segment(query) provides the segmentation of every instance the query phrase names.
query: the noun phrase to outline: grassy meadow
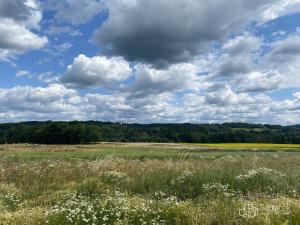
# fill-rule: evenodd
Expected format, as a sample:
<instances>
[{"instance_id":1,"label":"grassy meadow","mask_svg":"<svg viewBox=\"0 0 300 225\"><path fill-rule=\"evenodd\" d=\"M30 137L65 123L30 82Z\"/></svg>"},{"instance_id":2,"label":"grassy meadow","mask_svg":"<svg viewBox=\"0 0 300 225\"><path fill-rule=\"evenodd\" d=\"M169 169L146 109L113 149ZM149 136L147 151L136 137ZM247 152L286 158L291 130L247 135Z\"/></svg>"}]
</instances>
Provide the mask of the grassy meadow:
<instances>
[{"instance_id":1,"label":"grassy meadow","mask_svg":"<svg viewBox=\"0 0 300 225\"><path fill-rule=\"evenodd\" d=\"M203 147L207 147L226 148L250 148L261 149L261 148L265 149L266 148L273 149L284 148L282 149L289 148L300 148L300 144L280 144L262 143L224 143L208 144L204 144L200 143L202 144L190 144L193 146Z\"/></svg>"},{"instance_id":2,"label":"grassy meadow","mask_svg":"<svg viewBox=\"0 0 300 225\"><path fill-rule=\"evenodd\" d=\"M212 145L188 144L102 143L89 145L0 145L0 225L65 225L69 224L80 225L141 225L163 225L238 225L242 224L257 225L300 225L300 146L292 145L234 144L220 144Z\"/></svg>"}]
</instances>

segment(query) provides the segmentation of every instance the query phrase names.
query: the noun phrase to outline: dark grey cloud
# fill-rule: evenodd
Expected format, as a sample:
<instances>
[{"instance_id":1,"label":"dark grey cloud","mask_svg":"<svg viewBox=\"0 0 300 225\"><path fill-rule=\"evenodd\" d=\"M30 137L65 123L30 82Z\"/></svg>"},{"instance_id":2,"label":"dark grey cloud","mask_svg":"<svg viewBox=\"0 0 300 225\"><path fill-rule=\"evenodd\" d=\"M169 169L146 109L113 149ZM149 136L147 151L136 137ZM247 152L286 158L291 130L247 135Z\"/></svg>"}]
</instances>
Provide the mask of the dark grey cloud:
<instances>
[{"instance_id":1,"label":"dark grey cloud","mask_svg":"<svg viewBox=\"0 0 300 225\"><path fill-rule=\"evenodd\" d=\"M243 74L248 73L251 69L251 68L250 64L246 62L242 62L235 59L234 59L223 63L220 67L218 72L218 76L231 76L239 74Z\"/></svg>"},{"instance_id":2,"label":"dark grey cloud","mask_svg":"<svg viewBox=\"0 0 300 225\"><path fill-rule=\"evenodd\" d=\"M228 4L229 0L216 0L203 2L190 0L186 1L181 0L165 1L156 0L152 1L140 0L142 1L118 1L112 0L107 3L109 11L109 18L100 29L95 32L94 39L103 46L106 54L117 55L121 55L130 61L142 61L160 67L173 63L187 61L191 60L194 56L206 50L211 42L221 40L226 37L228 30L234 18L239 12L240 4Z\"/></svg>"},{"instance_id":3,"label":"dark grey cloud","mask_svg":"<svg viewBox=\"0 0 300 225\"><path fill-rule=\"evenodd\" d=\"M1 0L0 3L0 19L3 20L11 20L20 25L26 26L28 28L39 28L39 22L41 21L42 17L42 11L41 13L39 2L34 0ZM0 21L2 22L0 23L6 23L4 22Z\"/></svg>"},{"instance_id":4,"label":"dark grey cloud","mask_svg":"<svg viewBox=\"0 0 300 225\"><path fill-rule=\"evenodd\" d=\"M300 31L298 34L298 32L293 35L292 35L285 39L277 41L271 44L271 49L270 53L266 54L266 57L270 64L271 63L283 63L290 62L296 59L300 56Z\"/></svg>"},{"instance_id":5,"label":"dark grey cloud","mask_svg":"<svg viewBox=\"0 0 300 225\"><path fill-rule=\"evenodd\" d=\"M21 0L1 0L0 3L0 17L5 18L11 18L18 21L25 21L29 19L32 15L32 8L28 6L27 1Z\"/></svg>"},{"instance_id":6,"label":"dark grey cloud","mask_svg":"<svg viewBox=\"0 0 300 225\"><path fill-rule=\"evenodd\" d=\"M265 10L275 2L279 3L281 0L263 1L256 1L250 4L248 0L235 1L227 0L196 1L192 0L176 0L168 1L154 0L150 1L146 0L135 1L121 0L108 0L106 4L109 14L107 21L94 33L94 40L101 45L105 54L122 56L129 61L136 61L151 64L157 67L163 67L173 63L185 62L190 60L209 49L212 43L224 40L230 32L234 32L252 20L260 20ZM242 43L231 51L238 51L240 47L246 47Z\"/></svg>"},{"instance_id":7,"label":"dark grey cloud","mask_svg":"<svg viewBox=\"0 0 300 225\"><path fill-rule=\"evenodd\" d=\"M9 18L13 18L17 20L24 20L28 19L28 15L29 16L27 11L28 7L24 4L25 2L21 0L2 0L0 3L0 17Z\"/></svg>"}]
</instances>

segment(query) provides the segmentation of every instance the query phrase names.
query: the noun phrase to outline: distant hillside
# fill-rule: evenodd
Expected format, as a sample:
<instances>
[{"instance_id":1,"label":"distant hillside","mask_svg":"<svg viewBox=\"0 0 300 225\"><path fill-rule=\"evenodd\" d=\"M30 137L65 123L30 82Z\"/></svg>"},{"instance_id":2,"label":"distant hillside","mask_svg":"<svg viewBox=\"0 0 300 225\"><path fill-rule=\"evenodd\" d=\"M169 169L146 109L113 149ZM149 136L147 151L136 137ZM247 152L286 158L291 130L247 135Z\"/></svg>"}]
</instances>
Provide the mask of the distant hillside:
<instances>
[{"instance_id":1,"label":"distant hillside","mask_svg":"<svg viewBox=\"0 0 300 225\"><path fill-rule=\"evenodd\" d=\"M130 142L178 142L201 143L296 143L300 144L300 125L288 126L261 124L233 123L215 124L125 124L108 122L90 121L82 122L78 121L66 122L56 122L48 121L46 122L34 122L12 123L0 124L0 143L27 143L50 144L75 144L96 142L105 141Z\"/></svg>"}]
</instances>

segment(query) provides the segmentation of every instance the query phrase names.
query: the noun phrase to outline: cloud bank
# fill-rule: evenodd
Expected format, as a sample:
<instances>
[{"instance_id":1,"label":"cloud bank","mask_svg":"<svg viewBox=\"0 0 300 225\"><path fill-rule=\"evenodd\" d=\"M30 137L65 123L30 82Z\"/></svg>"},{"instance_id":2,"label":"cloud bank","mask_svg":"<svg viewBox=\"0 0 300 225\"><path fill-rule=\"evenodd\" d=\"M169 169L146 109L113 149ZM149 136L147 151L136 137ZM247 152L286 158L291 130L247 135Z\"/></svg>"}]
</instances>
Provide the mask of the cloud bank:
<instances>
[{"instance_id":1,"label":"cloud bank","mask_svg":"<svg viewBox=\"0 0 300 225\"><path fill-rule=\"evenodd\" d=\"M28 0L1 0L0 5L0 58L4 76L12 76L7 79L2 79L0 87L0 121L41 120L104 120L135 122L192 122L196 123L241 121L246 122L291 124L300 123L300 25L290 18L299 18L300 8L300 0L242 0L238 1L226 0L197 1L193 0L106 0L52 0L48 1ZM8 60L13 65L6 70Z\"/></svg>"}]
</instances>

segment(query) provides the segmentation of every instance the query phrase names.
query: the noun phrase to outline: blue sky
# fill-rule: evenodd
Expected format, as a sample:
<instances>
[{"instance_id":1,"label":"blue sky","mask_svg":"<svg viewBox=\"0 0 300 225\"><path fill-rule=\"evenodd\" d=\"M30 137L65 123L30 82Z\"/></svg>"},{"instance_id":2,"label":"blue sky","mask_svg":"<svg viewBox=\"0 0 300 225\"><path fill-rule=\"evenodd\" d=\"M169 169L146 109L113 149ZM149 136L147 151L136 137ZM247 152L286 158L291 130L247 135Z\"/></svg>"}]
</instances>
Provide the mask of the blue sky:
<instances>
[{"instance_id":1,"label":"blue sky","mask_svg":"<svg viewBox=\"0 0 300 225\"><path fill-rule=\"evenodd\" d=\"M120 121L145 123L164 122L184 122L201 123L240 122L287 124L296 124L300 122L300 0L241 1L221 0L204 1L184 0L161 1L133 0L1 0L0 8L0 122L12 122L34 120L85 120Z\"/></svg>"}]
</instances>

